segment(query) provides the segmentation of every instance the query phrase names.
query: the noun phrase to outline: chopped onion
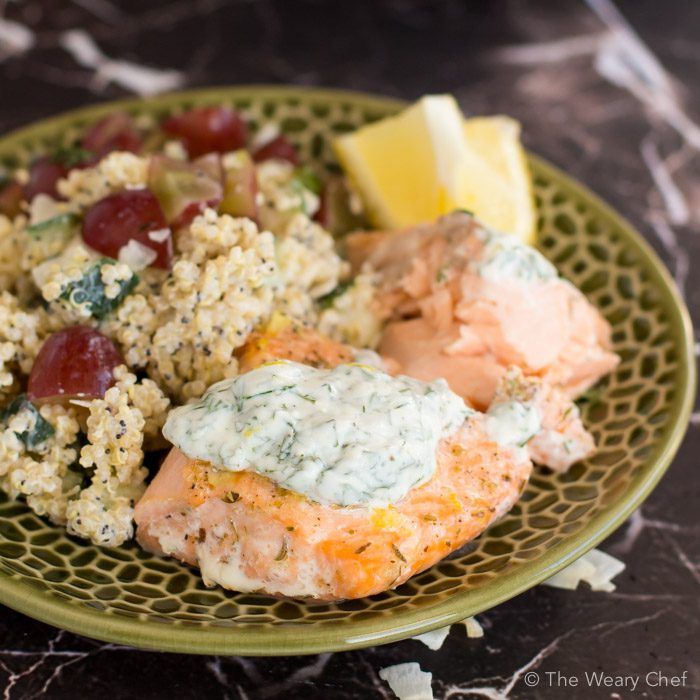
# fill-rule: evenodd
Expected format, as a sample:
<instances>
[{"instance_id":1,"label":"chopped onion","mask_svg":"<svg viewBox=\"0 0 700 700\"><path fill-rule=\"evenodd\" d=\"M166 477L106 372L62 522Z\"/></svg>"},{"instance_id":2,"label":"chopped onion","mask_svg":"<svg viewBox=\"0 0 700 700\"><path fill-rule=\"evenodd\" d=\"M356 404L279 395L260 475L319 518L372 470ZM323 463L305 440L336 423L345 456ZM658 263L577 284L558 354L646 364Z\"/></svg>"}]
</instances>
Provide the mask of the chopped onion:
<instances>
[{"instance_id":1,"label":"chopped onion","mask_svg":"<svg viewBox=\"0 0 700 700\"><path fill-rule=\"evenodd\" d=\"M300 195L303 200L303 209L311 218L317 212L320 206L320 198L308 189L304 188Z\"/></svg>"},{"instance_id":2,"label":"chopped onion","mask_svg":"<svg viewBox=\"0 0 700 700\"><path fill-rule=\"evenodd\" d=\"M62 213L62 209L58 202L48 195L43 193L38 193L32 200L30 206L30 219L29 224L33 226L60 215Z\"/></svg>"},{"instance_id":3,"label":"chopped onion","mask_svg":"<svg viewBox=\"0 0 700 700\"><path fill-rule=\"evenodd\" d=\"M450 626L447 626L418 635L412 638L423 643L431 650L439 650L442 646L450 631Z\"/></svg>"},{"instance_id":4,"label":"chopped onion","mask_svg":"<svg viewBox=\"0 0 700 700\"><path fill-rule=\"evenodd\" d=\"M156 230L148 232L148 238L153 241L159 243L164 243L171 234L171 230L168 228L164 228L162 229Z\"/></svg>"},{"instance_id":5,"label":"chopped onion","mask_svg":"<svg viewBox=\"0 0 700 700\"><path fill-rule=\"evenodd\" d=\"M475 617L469 617L462 621L462 624L466 627L467 638L481 638L485 635L483 629L481 625Z\"/></svg>"},{"instance_id":6,"label":"chopped onion","mask_svg":"<svg viewBox=\"0 0 700 700\"><path fill-rule=\"evenodd\" d=\"M90 408L92 404L92 400L76 399L70 399L69 402L72 406L73 405L86 408Z\"/></svg>"},{"instance_id":7,"label":"chopped onion","mask_svg":"<svg viewBox=\"0 0 700 700\"><path fill-rule=\"evenodd\" d=\"M586 579L593 591L601 591L610 592L615 590L615 584L611 581L624 570L626 566L623 562L602 551L594 549L587 553L588 561L593 564L595 571L594 575Z\"/></svg>"},{"instance_id":8,"label":"chopped onion","mask_svg":"<svg viewBox=\"0 0 700 700\"><path fill-rule=\"evenodd\" d=\"M140 271L151 265L157 259L157 252L151 248L131 238L128 243L120 248L118 255L119 262L127 264L134 272Z\"/></svg>"},{"instance_id":9,"label":"chopped onion","mask_svg":"<svg viewBox=\"0 0 700 700\"><path fill-rule=\"evenodd\" d=\"M279 124L267 122L258 131L253 138L250 146L250 150L254 151L267 144L279 136L280 132Z\"/></svg>"},{"instance_id":10,"label":"chopped onion","mask_svg":"<svg viewBox=\"0 0 700 700\"><path fill-rule=\"evenodd\" d=\"M452 627L448 626L424 633L412 638L423 643L432 650L439 650L443 645ZM482 627L475 617L469 617L456 624L464 625L466 632L468 638L482 638L484 634Z\"/></svg>"},{"instance_id":11,"label":"chopped onion","mask_svg":"<svg viewBox=\"0 0 700 700\"><path fill-rule=\"evenodd\" d=\"M387 683L399 700L434 700L431 684L432 673L422 671L418 663L414 662L408 662L384 668L379 671L379 677Z\"/></svg>"},{"instance_id":12,"label":"chopped onion","mask_svg":"<svg viewBox=\"0 0 700 700\"><path fill-rule=\"evenodd\" d=\"M572 564L545 581L543 585L569 590L575 590L581 581L588 583L593 591L600 591L611 592L615 590L615 586L611 580L625 569L625 564L608 554L599 550L593 549L584 555Z\"/></svg>"},{"instance_id":13,"label":"chopped onion","mask_svg":"<svg viewBox=\"0 0 700 700\"><path fill-rule=\"evenodd\" d=\"M181 141L177 140L170 140L165 143L163 147L163 152L165 156L171 159L181 161L188 161L188 156L187 152Z\"/></svg>"}]
</instances>

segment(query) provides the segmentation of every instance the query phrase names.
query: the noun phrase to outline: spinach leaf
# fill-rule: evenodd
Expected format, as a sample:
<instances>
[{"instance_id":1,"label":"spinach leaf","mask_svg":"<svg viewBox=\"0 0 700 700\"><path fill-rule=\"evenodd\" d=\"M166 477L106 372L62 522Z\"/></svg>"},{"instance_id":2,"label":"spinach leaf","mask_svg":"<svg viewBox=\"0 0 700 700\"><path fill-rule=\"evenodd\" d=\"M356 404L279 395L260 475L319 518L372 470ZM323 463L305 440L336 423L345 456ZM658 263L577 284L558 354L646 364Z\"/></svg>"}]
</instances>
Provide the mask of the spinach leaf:
<instances>
[{"instance_id":1,"label":"spinach leaf","mask_svg":"<svg viewBox=\"0 0 700 700\"><path fill-rule=\"evenodd\" d=\"M336 299L346 292L352 285L354 281L349 281L338 284L332 291L318 298L317 302L320 308L326 309L331 307Z\"/></svg>"},{"instance_id":2,"label":"spinach leaf","mask_svg":"<svg viewBox=\"0 0 700 700\"><path fill-rule=\"evenodd\" d=\"M34 425L32 429L23 431L22 433L16 433L27 449L31 451L35 449L49 438L54 435L55 431L52 425L42 417L37 408L32 402L28 400L26 394L21 394L14 399L2 412L0 418L4 423L12 416L18 414L22 409L26 409L34 416Z\"/></svg>"},{"instance_id":3,"label":"spinach leaf","mask_svg":"<svg viewBox=\"0 0 700 700\"><path fill-rule=\"evenodd\" d=\"M301 166L296 169L294 173L294 180L306 189L314 194L319 195L322 189L322 185L321 181L314 171L308 166Z\"/></svg>"},{"instance_id":4,"label":"spinach leaf","mask_svg":"<svg viewBox=\"0 0 700 700\"><path fill-rule=\"evenodd\" d=\"M105 286L101 277L101 267L106 264L116 265L116 261L106 258L100 258L86 270L82 278L67 285L59 297L75 306L86 306L93 317L99 320L103 319L110 313L120 306L124 299L134 288L138 282L138 277L134 274L128 279L119 281L120 290L116 297L108 299L105 295Z\"/></svg>"},{"instance_id":5,"label":"spinach leaf","mask_svg":"<svg viewBox=\"0 0 700 700\"><path fill-rule=\"evenodd\" d=\"M70 169L78 165L88 162L95 154L91 151L84 148L78 145L64 145L57 148L52 154L51 158L53 162L64 166Z\"/></svg>"}]
</instances>

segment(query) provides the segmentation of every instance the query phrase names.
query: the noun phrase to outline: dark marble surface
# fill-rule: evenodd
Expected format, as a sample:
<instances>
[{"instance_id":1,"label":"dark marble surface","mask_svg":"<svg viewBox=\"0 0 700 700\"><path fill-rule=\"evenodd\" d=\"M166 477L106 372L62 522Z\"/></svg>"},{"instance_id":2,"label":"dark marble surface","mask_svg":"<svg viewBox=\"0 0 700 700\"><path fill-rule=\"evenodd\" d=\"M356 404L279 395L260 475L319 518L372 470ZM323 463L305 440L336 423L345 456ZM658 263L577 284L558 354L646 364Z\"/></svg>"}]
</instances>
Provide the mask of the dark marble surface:
<instances>
[{"instance_id":1,"label":"dark marble surface","mask_svg":"<svg viewBox=\"0 0 700 700\"><path fill-rule=\"evenodd\" d=\"M139 2L135 0L30 0L0 3L12 25L0 21L0 133L71 107L122 96L142 87L138 68L126 66L126 85L108 81L117 59L161 70L154 75L159 86L268 82L347 87L412 98L426 92L451 91L469 113L509 113L523 122L526 144L593 188L638 226L668 264L697 319L700 312L700 279L694 268L700 261L700 4L695 0L619 0L617 9L606 0L456 2L277 0L187 0ZM377 673L384 666L413 660L432 673L435 698L495 698L700 697L700 480L697 474L700 441L700 413L696 417L670 472L639 512L601 547L627 562L614 593L574 592L538 587L478 617L486 631L483 639L467 639L463 628L454 627L441 650L433 652L415 640L350 653L281 659L217 658L149 653L92 641L59 631L4 608L0 612L0 680L5 698L72 697L147 698L380 698L393 696ZM104 52L98 65L83 65L66 47L66 30L84 29ZM597 671L640 679L636 688L589 688L583 673ZM649 672L680 676L686 670L685 688L651 687L644 679ZM524 683L528 670L540 673L540 686L531 689ZM580 679L577 687L566 686L553 672Z\"/></svg>"}]
</instances>

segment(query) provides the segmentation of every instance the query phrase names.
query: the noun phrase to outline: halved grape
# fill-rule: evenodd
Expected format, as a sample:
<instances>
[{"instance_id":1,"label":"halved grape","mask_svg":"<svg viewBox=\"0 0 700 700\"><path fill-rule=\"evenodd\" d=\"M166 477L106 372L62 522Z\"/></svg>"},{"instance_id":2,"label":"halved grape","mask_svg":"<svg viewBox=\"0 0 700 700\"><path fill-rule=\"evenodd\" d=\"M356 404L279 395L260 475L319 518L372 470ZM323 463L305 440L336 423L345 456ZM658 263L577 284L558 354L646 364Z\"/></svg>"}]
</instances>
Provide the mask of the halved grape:
<instances>
[{"instance_id":1,"label":"halved grape","mask_svg":"<svg viewBox=\"0 0 700 700\"><path fill-rule=\"evenodd\" d=\"M172 236L158 200L148 188L118 192L99 201L89 208L85 214L82 229L82 236L86 244L95 250L114 259L118 259L121 248L134 240L155 251L157 256L150 266L162 269L171 269L173 250Z\"/></svg>"},{"instance_id":2,"label":"halved grape","mask_svg":"<svg viewBox=\"0 0 700 700\"><path fill-rule=\"evenodd\" d=\"M271 159L276 159L288 161L294 165L299 165L300 159L296 147L289 141L285 135L281 134L274 138L253 151L252 156L256 162L260 162Z\"/></svg>"},{"instance_id":3,"label":"halved grape","mask_svg":"<svg viewBox=\"0 0 700 700\"><path fill-rule=\"evenodd\" d=\"M56 189L56 184L59 179L65 177L69 170L63 163L49 156L42 156L33 162L29 171L29 180L24 187L24 196L26 200L30 202L38 194L46 194L54 198L60 198Z\"/></svg>"},{"instance_id":4,"label":"halved grape","mask_svg":"<svg viewBox=\"0 0 700 700\"><path fill-rule=\"evenodd\" d=\"M130 116L123 112L116 112L106 116L93 125L85 134L82 139L82 147L94 154L94 160L99 160L112 151L128 151L137 154L141 149L142 143Z\"/></svg>"},{"instance_id":5,"label":"halved grape","mask_svg":"<svg viewBox=\"0 0 700 700\"><path fill-rule=\"evenodd\" d=\"M220 158L217 154L209 154L198 159L191 163L174 160L158 155L152 157L149 168L148 185L158 199L167 220L176 228L188 225L191 221L207 207L218 207L223 195L222 174Z\"/></svg>"},{"instance_id":6,"label":"halved grape","mask_svg":"<svg viewBox=\"0 0 700 700\"><path fill-rule=\"evenodd\" d=\"M66 401L77 398L89 399L102 397L108 388L114 384L113 370L117 366L125 362L111 340L93 328L82 326L74 326L59 331L48 337L40 349L31 371L28 384L27 395L30 401Z\"/></svg>"},{"instance_id":7,"label":"halved grape","mask_svg":"<svg viewBox=\"0 0 700 700\"><path fill-rule=\"evenodd\" d=\"M165 132L180 139L183 143L191 158L214 152L222 153L239 149L245 144L247 137L247 125L242 116L232 109L225 107L201 107L166 119L162 126Z\"/></svg>"},{"instance_id":8,"label":"halved grape","mask_svg":"<svg viewBox=\"0 0 700 700\"><path fill-rule=\"evenodd\" d=\"M222 212L237 217L246 217L256 221L258 216L258 206L257 201L258 185L255 165L247 151L241 150L236 153L236 161L235 165L226 169L224 177L224 195L218 210Z\"/></svg>"}]
</instances>

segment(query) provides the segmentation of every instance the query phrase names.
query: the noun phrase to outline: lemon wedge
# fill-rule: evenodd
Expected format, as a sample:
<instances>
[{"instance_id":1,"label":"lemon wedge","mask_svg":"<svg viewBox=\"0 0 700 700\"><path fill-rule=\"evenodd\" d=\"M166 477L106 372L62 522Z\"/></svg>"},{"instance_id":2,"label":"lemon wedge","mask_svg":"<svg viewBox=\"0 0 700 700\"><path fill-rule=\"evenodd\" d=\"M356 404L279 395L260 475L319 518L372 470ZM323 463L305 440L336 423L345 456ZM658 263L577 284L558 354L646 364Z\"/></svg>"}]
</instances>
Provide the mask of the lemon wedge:
<instances>
[{"instance_id":1,"label":"lemon wedge","mask_svg":"<svg viewBox=\"0 0 700 700\"><path fill-rule=\"evenodd\" d=\"M396 116L390 117L338 138L334 144L338 158L360 194L371 222L381 228L397 228L433 219L436 215L460 207L459 172L463 169L461 147L465 140L462 114L454 98L448 95L425 96L415 104Z\"/></svg>"},{"instance_id":2,"label":"lemon wedge","mask_svg":"<svg viewBox=\"0 0 700 700\"><path fill-rule=\"evenodd\" d=\"M515 234L528 244L534 244L536 236L536 211L532 187L531 177L525 153L520 140L520 124L515 120L505 116L471 118L464 121L464 128L468 147L476 153L500 179L508 191L508 195L498 212L493 212L495 218L490 221L483 217L484 222L499 230Z\"/></svg>"},{"instance_id":3,"label":"lemon wedge","mask_svg":"<svg viewBox=\"0 0 700 700\"><path fill-rule=\"evenodd\" d=\"M382 120L336 139L334 146L339 159L361 197L371 223L379 228L395 229L434 219L455 209L469 209L487 225L502 231L514 233L528 243L534 239L535 217L529 175L519 138L519 124L502 117L465 120L454 98L447 95L425 96L399 115Z\"/></svg>"}]
</instances>

